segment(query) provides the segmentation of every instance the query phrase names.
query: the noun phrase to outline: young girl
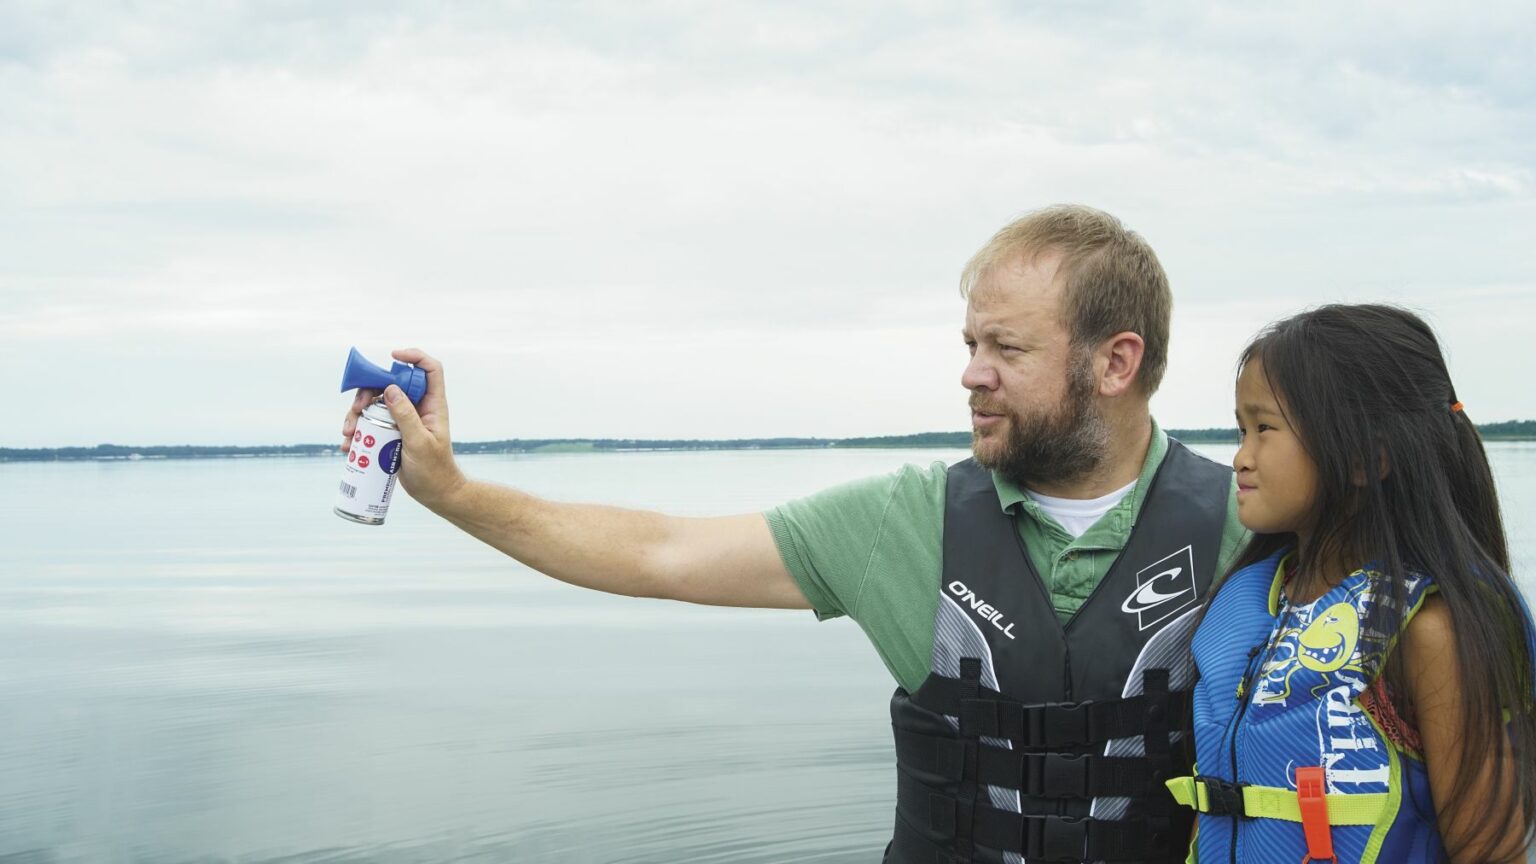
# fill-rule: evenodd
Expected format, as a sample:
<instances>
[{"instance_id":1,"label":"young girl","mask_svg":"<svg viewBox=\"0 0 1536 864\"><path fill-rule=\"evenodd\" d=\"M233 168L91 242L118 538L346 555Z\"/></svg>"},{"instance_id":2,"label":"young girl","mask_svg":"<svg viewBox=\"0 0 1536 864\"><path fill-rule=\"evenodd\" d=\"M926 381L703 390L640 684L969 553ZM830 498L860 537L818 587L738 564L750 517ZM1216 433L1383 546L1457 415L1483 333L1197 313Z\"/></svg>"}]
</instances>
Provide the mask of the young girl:
<instances>
[{"instance_id":1,"label":"young girl","mask_svg":"<svg viewBox=\"0 0 1536 864\"><path fill-rule=\"evenodd\" d=\"M1513 581L1494 485L1480 438L1454 392L1435 335L1421 319L1396 307L1334 305L1294 316L1269 327L1243 352L1235 394L1241 446L1235 458L1240 520L1255 533L1247 552L1208 602L1192 644L1198 671L1194 713L1197 776L1169 781L1176 798L1199 811L1192 862L1493 862L1522 860L1536 813L1536 716L1533 712L1533 624Z\"/></svg>"}]
</instances>

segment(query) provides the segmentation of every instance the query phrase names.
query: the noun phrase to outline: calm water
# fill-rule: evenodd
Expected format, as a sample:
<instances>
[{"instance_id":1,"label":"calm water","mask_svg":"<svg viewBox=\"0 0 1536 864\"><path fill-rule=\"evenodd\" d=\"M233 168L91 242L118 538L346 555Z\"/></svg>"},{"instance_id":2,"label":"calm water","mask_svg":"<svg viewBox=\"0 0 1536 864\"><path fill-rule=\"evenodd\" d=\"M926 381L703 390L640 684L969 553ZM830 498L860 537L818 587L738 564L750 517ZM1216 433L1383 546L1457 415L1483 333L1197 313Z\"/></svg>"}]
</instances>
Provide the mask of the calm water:
<instances>
[{"instance_id":1,"label":"calm water","mask_svg":"<svg viewBox=\"0 0 1536 864\"><path fill-rule=\"evenodd\" d=\"M603 596L556 584L458 534L402 495L383 529L352 525L328 513L340 463L327 459L0 465L0 862L663 862L872 862L888 839L894 783L886 707L891 681L858 630L847 622L816 624L809 613L721 610ZM962 458L958 451L807 451L468 457L467 471L551 496L702 514L754 511L833 483L913 463ZM1521 575L1536 565L1536 445L1503 443L1491 448ZM1226 460L1230 447L1204 450Z\"/></svg>"}]
</instances>

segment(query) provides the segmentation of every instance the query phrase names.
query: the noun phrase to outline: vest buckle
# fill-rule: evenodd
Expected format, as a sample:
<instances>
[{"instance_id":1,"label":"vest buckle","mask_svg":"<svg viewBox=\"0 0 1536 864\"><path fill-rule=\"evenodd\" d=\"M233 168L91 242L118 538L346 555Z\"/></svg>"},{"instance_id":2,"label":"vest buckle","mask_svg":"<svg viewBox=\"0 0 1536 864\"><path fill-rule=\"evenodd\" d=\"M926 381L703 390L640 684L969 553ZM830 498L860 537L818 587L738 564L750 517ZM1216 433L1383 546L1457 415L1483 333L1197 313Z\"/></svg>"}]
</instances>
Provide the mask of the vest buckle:
<instances>
[{"instance_id":1,"label":"vest buckle","mask_svg":"<svg viewBox=\"0 0 1536 864\"><path fill-rule=\"evenodd\" d=\"M1040 792L1035 794L1042 794L1051 797L1087 798L1092 757L1087 754L1063 754L1051 753L1045 754L1041 762L1041 773Z\"/></svg>"},{"instance_id":2,"label":"vest buckle","mask_svg":"<svg viewBox=\"0 0 1536 864\"><path fill-rule=\"evenodd\" d=\"M1090 820L1085 818L1050 816L1030 818L1026 823L1024 856L1026 860L1042 859L1047 860L1089 860L1092 856L1088 854Z\"/></svg>"},{"instance_id":3,"label":"vest buckle","mask_svg":"<svg viewBox=\"0 0 1536 864\"><path fill-rule=\"evenodd\" d=\"M1051 747L1069 744L1081 744L1091 742L1089 702L1077 703L1054 703L1028 707L1026 719L1029 740L1025 746L1040 746Z\"/></svg>"},{"instance_id":4,"label":"vest buckle","mask_svg":"<svg viewBox=\"0 0 1536 864\"><path fill-rule=\"evenodd\" d=\"M1202 812L1215 815L1246 817L1243 794L1243 790L1247 784L1228 782L1219 777L1205 776L1196 776L1195 781L1206 789L1207 807Z\"/></svg>"}]
</instances>

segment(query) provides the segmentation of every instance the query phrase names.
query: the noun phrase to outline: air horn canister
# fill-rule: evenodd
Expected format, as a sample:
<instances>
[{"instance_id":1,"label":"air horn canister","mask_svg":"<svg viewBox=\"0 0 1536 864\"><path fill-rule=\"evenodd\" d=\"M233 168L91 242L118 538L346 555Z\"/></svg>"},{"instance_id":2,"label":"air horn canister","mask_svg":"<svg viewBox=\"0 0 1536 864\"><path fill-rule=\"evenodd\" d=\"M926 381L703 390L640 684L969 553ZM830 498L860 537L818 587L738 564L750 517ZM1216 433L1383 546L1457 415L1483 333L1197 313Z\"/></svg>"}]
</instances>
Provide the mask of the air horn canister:
<instances>
[{"instance_id":1,"label":"air horn canister","mask_svg":"<svg viewBox=\"0 0 1536 864\"><path fill-rule=\"evenodd\" d=\"M381 525L385 520L402 457L402 444L400 432L382 398L377 398L363 411L356 426L333 510L338 516L360 524ZM390 384L398 385L414 405L426 393L425 371L408 364L395 362L388 371L368 361L353 347L344 369L341 392L364 387L381 391Z\"/></svg>"}]
</instances>

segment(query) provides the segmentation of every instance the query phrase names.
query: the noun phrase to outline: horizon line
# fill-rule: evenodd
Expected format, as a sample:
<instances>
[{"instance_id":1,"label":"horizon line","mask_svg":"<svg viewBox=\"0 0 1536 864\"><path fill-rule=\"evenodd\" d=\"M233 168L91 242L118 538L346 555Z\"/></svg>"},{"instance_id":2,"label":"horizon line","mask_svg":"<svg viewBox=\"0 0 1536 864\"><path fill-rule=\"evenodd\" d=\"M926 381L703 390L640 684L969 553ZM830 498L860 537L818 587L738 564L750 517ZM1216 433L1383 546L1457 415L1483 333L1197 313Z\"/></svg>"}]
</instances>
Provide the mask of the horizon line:
<instances>
[{"instance_id":1,"label":"horizon line","mask_svg":"<svg viewBox=\"0 0 1536 864\"><path fill-rule=\"evenodd\" d=\"M484 448L515 448L528 451L547 450L564 445L592 445L592 450L655 449L745 449L813 447L827 447L841 444L871 448L880 447L921 446L926 447L969 446L971 432L956 430L872 436L778 436L722 438L543 437L454 442L454 448L468 455ZM72 445L24 448L0 447L0 461L29 461L64 455L85 457L116 456L123 458L146 451L175 451L175 455L236 455L255 452L301 454L340 450L339 444L312 443L240 445L220 444L125 444L104 443L93 445ZM1475 424L1479 432L1493 440L1536 440L1536 420L1510 420ZM1203 443L1236 443L1237 429L1233 427L1163 428L1170 436Z\"/></svg>"}]
</instances>

